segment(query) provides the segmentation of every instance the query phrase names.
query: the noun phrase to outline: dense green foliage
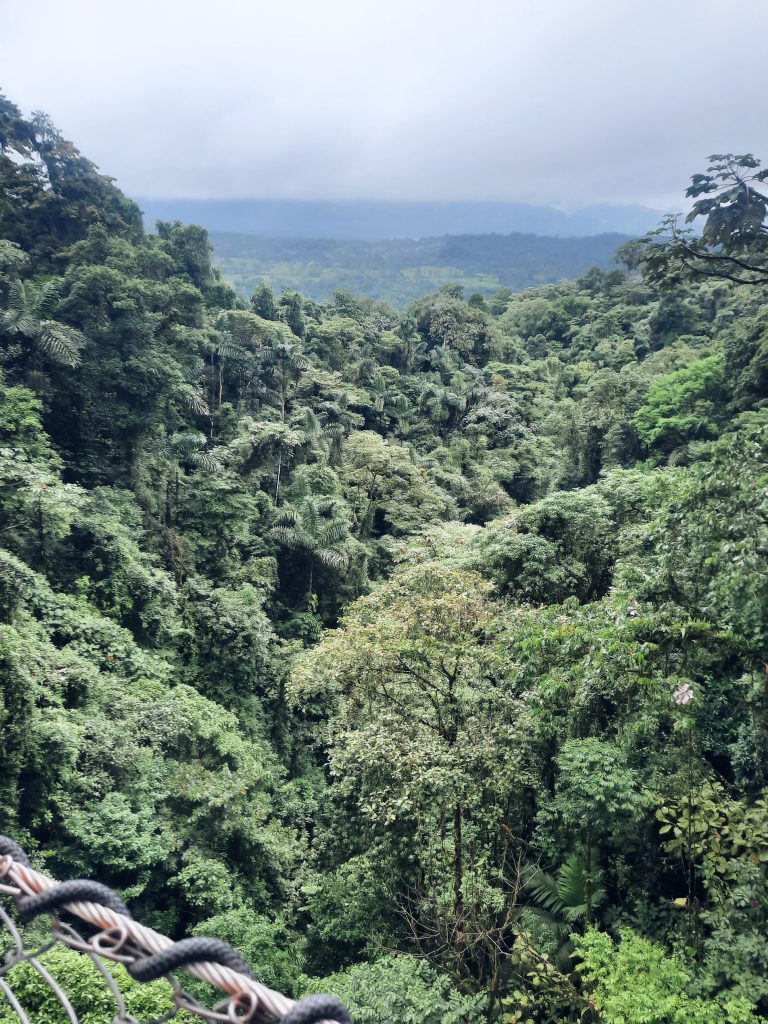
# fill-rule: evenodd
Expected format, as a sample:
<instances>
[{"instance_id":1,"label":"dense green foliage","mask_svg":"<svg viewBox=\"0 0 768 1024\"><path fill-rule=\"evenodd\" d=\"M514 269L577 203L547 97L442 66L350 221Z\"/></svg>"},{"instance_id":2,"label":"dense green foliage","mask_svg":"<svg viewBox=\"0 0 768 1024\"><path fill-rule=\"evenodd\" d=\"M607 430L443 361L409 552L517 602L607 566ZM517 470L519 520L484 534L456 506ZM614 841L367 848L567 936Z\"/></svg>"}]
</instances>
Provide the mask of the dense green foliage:
<instances>
[{"instance_id":1,"label":"dense green foliage","mask_svg":"<svg viewBox=\"0 0 768 1024\"><path fill-rule=\"evenodd\" d=\"M104 980L91 959L60 945L45 956L45 966L52 976L63 988L81 1024L100 1024L114 1018L115 1002ZM44 979L29 964L21 962L12 967L7 979L18 1001L25 1009L31 1022L42 1024L67 1019L60 1004ZM124 997L126 1010L138 1021L161 1017L172 1009L170 988L163 980L142 985L135 981L122 965L112 964L109 969ZM4 1001L0 1004L0 1023L5 1024L18 1024L18 1017L9 1004Z\"/></svg>"},{"instance_id":2,"label":"dense green foliage","mask_svg":"<svg viewBox=\"0 0 768 1024\"><path fill-rule=\"evenodd\" d=\"M400 312L341 291L325 305L262 287L245 303L218 277L203 230L166 222L146 236L131 204L43 120L27 121L4 99L0 108L0 288L2 359L0 398L0 723L0 824L59 876L92 876L121 889L138 917L175 935L210 932L241 947L264 981L294 993L327 988L350 1000L360 1021L444 1024L458 1020L753 1023L768 1012L768 686L765 663L768 640L768 332L763 291L716 280L662 292L633 271L593 269L576 281L487 299L448 286Z\"/></svg>"},{"instance_id":3,"label":"dense green foliage","mask_svg":"<svg viewBox=\"0 0 768 1024\"><path fill-rule=\"evenodd\" d=\"M614 232L586 237L549 237L532 234L449 235L423 238L398 238L379 241L360 241L319 238L278 238L216 231L211 234L216 263L241 296L250 296L260 282L268 282L274 290L295 289L314 301L327 302L337 290L344 289L403 307L427 293L451 283L488 297L503 287L516 290L578 276L593 266L610 267L617 246L627 238Z\"/></svg>"},{"instance_id":4,"label":"dense green foliage","mask_svg":"<svg viewBox=\"0 0 768 1024\"><path fill-rule=\"evenodd\" d=\"M684 280L708 278L727 280L737 284L764 285L768 282L768 233L765 222L768 215L768 196L759 190L768 179L768 168L760 169L760 162L751 154L714 154L709 157L710 163L705 172L693 176L685 195L695 200L685 220L685 224L704 222L699 232L680 225L675 215L666 217L658 229L645 238L647 245L643 261L648 278L671 287Z\"/></svg>"}]
</instances>

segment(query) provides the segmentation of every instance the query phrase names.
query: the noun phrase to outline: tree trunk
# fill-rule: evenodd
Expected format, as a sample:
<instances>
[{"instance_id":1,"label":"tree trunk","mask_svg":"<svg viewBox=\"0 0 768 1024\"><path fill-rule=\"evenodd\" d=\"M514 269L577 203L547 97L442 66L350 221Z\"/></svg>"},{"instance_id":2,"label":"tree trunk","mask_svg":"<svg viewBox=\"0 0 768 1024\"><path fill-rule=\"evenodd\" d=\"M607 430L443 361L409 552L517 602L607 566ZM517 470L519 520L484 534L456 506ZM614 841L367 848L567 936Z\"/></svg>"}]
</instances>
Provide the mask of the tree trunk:
<instances>
[{"instance_id":1,"label":"tree trunk","mask_svg":"<svg viewBox=\"0 0 768 1024\"><path fill-rule=\"evenodd\" d=\"M215 396L215 383L214 360L213 353L211 353L209 368L209 399L208 406L209 428L209 440L213 439L214 433L214 418Z\"/></svg>"},{"instance_id":2,"label":"tree trunk","mask_svg":"<svg viewBox=\"0 0 768 1024\"><path fill-rule=\"evenodd\" d=\"M179 466L177 462L175 469L175 485L173 506L172 507L169 501L168 510L168 519L169 525L173 523L176 514L178 514L179 499L180 493L180 477Z\"/></svg>"},{"instance_id":3,"label":"tree trunk","mask_svg":"<svg viewBox=\"0 0 768 1024\"><path fill-rule=\"evenodd\" d=\"M164 473L160 478L158 485L157 498L157 517L159 526L162 527L166 525L165 516L167 513L167 502L166 504L167 489L169 485L167 477Z\"/></svg>"},{"instance_id":4,"label":"tree trunk","mask_svg":"<svg viewBox=\"0 0 768 1024\"><path fill-rule=\"evenodd\" d=\"M46 548L45 525L43 506L42 499L38 498L37 506L38 520L38 525L39 564L44 572L46 568Z\"/></svg>"},{"instance_id":5,"label":"tree trunk","mask_svg":"<svg viewBox=\"0 0 768 1024\"><path fill-rule=\"evenodd\" d=\"M457 923L463 917L463 896L462 892L463 870L462 841L462 808L458 802L454 809L454 914Z\"/></svg>"},{"instance_id":6,"label":"tree trunk","mask_svg":"<svg viewBox=\"0 0 768 1024\"><path fill-rule=\"evenodd\" d=\"M276 478L275 499L276 506L279 503L280 487L281 481L282 459L282 447L280 447L279 452Z\"/></svg>"},{"instance_id":7,"label":"tree trunk","mask_svg":"<svg viewBox=\"0 0 768 1024\"><path fill-rule=\"evenodd\" d=\"M498 954L494 954L494 961L488 996L487 1017L488 1021L493 1021L495 1014L495 1010L498 999L500 984L500 967Z\"/></svg>"}]
</instances>

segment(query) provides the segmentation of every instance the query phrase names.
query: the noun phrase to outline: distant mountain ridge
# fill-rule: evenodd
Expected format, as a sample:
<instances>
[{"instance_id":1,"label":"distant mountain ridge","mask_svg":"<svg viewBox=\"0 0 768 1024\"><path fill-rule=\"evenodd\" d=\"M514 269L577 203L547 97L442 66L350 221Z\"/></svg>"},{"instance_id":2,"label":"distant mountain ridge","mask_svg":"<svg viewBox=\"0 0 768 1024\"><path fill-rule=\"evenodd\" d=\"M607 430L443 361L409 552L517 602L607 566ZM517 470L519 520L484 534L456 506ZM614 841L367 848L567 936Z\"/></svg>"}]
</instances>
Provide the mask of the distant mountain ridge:
<instances>
[{"instance_id":1,"label":"distant mountain ridge","mask_svg":"<svg viewBox=\"0 0 768 1024\"><path fill-rule=\"evenodd\" d=\"M447 235L524 233L560 237L571 237L615 233L634 236L642 234L656 226L663 213L635 204L598 204L567 212L553 206L508 202L436 202L330 201L252 199L144 199L137 200L143 211L148 228L152 230L157 219L199 224L213 232L232 232L280 238L313 238L354 240L417 239Z\"/></svg>"},{"instance_id":2,"label":"distant mountain ridge","mask_svg":"<svg viewBox=\"0 0 768 1024\"><path fill-rule=\"evenodd\" d=\"M278 293L285 288L295 289L314 301L326 301L340 288L401 307L447 283L460 284L468 293L477 292L486 297L504 287L516 291L529 287L581 276L590 266L611 267L616 249L631 236L615 233L576 237L556 237L522 233L447 235L417 239L353 240L315 238L265 237L249 233L210 232L216 262L226 277L246 299L260 282L267 280Z\"/></svg>"}]
</instances>

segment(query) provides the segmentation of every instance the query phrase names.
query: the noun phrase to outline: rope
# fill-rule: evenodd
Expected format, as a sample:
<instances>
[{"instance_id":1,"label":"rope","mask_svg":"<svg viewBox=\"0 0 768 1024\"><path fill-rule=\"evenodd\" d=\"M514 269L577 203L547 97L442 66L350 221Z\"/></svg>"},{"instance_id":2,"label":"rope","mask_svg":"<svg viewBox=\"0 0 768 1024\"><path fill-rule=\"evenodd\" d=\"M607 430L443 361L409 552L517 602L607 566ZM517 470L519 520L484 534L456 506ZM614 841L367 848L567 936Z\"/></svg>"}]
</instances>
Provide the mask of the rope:
<instances>
[{"instance_id":1,"label":"rope","mask_svg":"<svg viewBox=\"0 0 768 1024\"><path fill-rule=\"evenodd\" d=\"M292 1010L283 1019L281 1024L319 1024L330 1016L334 1016L341 1024L352 1024L351 1018L345 1007L340 1007L339 1001L332 996L321 994L309 996L297 1002Z\"/></svg>"},{"instance_id":2,"label":"rope","mask_svg":"<svg viewBox=\"0 0 768 1024\"><path fill-rule=\"evenodd\" d=\"M227 1017L188 1005L185 994L177 987L173 993L177 1005L214 1020L230 1019L247 1024L265 1019L265 1013L285 1024L352 1024L348 1010L334 996L318 995L295 1001L257 981L238 952L219 940L206 938L188 939L177 942L132 919L119 897L101 883L82 880L61 883L33 869L23 851L13 840L0 835L0 891L13 896L23 920L61 907L100 930L86 942L71 939L61 930L53 932L57 938L88 953L122 962L139 982L159 977L178 967L229 994Z\"/></svg>"},{"instance_id":3,"label":"rope","mask_svg":"<svg viewBox=\"0 0 768 1024\"><path fill-rule=\"evenodd\" d=\"M0 834L0 856L10 856L23 865L30 866L30 863L23 849L13 840Z\"/></svg>"},{"instance_id":4,"label":"rope","mask_svg":"<svg viewBox=\"0 0 768 1024\"><path fill-rule=\"evenodd\" d=\"M131 917L124 903L113 891L103 884L88 880L73 880L57 884L52 888L34 895L18 898L17 907L21 920L26 923L42 913L53 911L77 901L87 901L97 903L126 917Z\"/></svg>"},{"instance_id":5,"label":"rope","mask_svg":"<svg viewBox=\"0 0 768 1024\"><path fill-rule=\"evenodd\" d=\"M181 940L162 952L136 961L128 966L129 973L139 982L148 982L164 976L179 966L205 961L213 961L227 966L253 979L253 973L237 951L227 944L216 939L200 937Z\"/></svg>"}]
</instances>

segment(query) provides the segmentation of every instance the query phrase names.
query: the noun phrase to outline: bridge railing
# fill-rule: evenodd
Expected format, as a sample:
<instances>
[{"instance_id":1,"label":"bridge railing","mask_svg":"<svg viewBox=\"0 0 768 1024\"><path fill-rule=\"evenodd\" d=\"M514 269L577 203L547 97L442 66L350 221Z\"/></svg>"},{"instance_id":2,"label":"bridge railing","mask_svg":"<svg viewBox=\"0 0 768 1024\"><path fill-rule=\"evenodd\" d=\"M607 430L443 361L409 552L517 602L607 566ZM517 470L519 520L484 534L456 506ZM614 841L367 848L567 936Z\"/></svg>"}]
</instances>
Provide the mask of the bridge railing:
<instances>
[{"instance_id":1,"label":"bridge railing","mask_svg":"<svg viewBox=\"0 0 768 1024\"><path fill-rule=\"evenodd\" d=\"M295 1001L261 984L236 949L214 938L195 937L176 941L134 920L121 898L104 884L89 880L58 882L33 868L23 850L13 840L0 835L0 891L7 899L0 901L0 951L4 958L0 965L0 994L23 1024L35 1024L14 988L12 971L23 962L36 972L60 1005L64 1019L73 1024L81 1024L63 980L55 978L44 962L44 954L59 943L91 959L116 1004L113 1024L142 1024L128 1010L123 993L108 966L109 961L122 964L134 980L142 983L164 978L169 983L169 1012L154 1021L168 1021L183 1011L211 1022L262 1024L278 1020L283 1024L352 1024L348 1011L335 997L319 994ZM178 972L185 972L219 989L225 996L210 1009L185 991ZM42 945L30 950L25 946L25 925L44 914L50 918L50 935Z\"/></svg>"}]
</instances>

